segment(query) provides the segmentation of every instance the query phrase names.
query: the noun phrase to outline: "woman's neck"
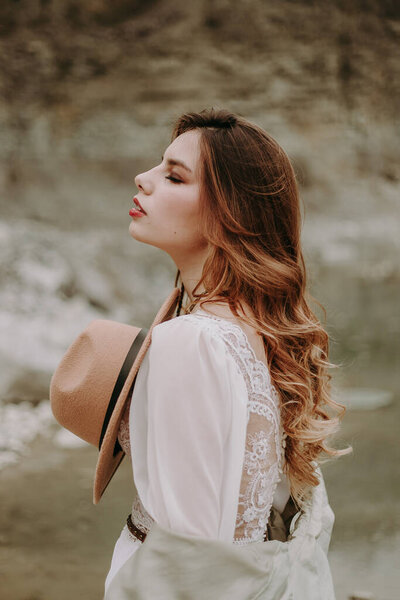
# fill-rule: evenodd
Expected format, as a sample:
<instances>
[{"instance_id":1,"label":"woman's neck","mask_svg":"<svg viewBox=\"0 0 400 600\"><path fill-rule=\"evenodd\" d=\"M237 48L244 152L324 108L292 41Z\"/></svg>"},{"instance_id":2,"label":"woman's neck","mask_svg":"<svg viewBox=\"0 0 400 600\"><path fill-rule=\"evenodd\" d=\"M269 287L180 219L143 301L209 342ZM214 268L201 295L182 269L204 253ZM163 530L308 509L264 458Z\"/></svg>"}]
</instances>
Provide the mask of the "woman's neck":
<instances>
[{"instance_id":1,"label":"woman's neck","mask_svg":"<svg viewBox=\"0 0 400 600\"><path fill-rule=\"evenodd\" d=\"M180 277L190 301L192 303L194 299L193 292L200 280L202 275L204 263L208 254L204 250L197 253L192 253L188 256L175 262L180 273ZM203 284L196 290L196 293L201 293L205 291Z\"/></svg>"}]
</instances>

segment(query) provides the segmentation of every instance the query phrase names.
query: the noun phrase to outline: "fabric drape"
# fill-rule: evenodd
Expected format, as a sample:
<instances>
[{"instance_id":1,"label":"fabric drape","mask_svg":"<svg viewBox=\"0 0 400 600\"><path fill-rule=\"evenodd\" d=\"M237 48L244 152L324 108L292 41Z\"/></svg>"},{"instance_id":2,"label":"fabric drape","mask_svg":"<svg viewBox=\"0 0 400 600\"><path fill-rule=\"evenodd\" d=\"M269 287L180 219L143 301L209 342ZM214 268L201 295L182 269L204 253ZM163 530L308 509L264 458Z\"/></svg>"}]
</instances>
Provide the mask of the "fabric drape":
<instances>
[{"instance_id":1,"label":"fabric drape","mask_svg":"<svg viewBox=\"0 0 400 600\"><path fill-rule=\"evenodd\" d=\"M334 516L328 502L322 475L318 468L320 483L310 494L310 499L292 520L289 539L285 542L273 540L238 546L219 540L212 540L174 533L154 523L145 541L135 554L124 564L112 581L103 600L177 600L181 599L206 600L213 598L220 600L335 600L334 590L327 555L334 520Z\"/></svg>"}]
</instances>

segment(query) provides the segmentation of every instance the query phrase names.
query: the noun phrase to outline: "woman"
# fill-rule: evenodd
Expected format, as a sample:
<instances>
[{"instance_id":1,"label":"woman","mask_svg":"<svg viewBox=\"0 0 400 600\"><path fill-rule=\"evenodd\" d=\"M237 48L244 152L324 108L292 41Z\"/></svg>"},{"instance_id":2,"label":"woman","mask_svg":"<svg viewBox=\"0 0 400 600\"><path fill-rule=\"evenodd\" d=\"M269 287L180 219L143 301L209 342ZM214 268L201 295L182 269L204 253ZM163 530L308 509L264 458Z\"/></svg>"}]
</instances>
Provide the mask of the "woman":
<instances>
[{"instance_id":1,"label":"woman","mask_svg":"<svg viewBox=\"0 0 400 600\"><path fill-rule=\"evenodd\" d=\"M179 534L243 545L268 539L273 514L281 515L291 499L298 509L308 490L319 483L315 467L321 454L337 456L349 450L334 450L327 445L326 438L335 432L344 408L329 397L328 336L307 303L305 268L300 243L300 206L295 174L287 156L277 142L261 128L228 111L213 109L181 116L174 127L172 141L158 165L134 179L139 191L131 211L130 234L135 240L158 247L168 253L175 262L181 282L181 297L176 317L154 328L151 345L140 367L132 397L121 424L118 441L131 458L137 494L130 519L117 542L106 584L106 590L123 565L140 547L153 522ZM181 316L184 292L189 298Z\"/></svg>"}]
</instances>

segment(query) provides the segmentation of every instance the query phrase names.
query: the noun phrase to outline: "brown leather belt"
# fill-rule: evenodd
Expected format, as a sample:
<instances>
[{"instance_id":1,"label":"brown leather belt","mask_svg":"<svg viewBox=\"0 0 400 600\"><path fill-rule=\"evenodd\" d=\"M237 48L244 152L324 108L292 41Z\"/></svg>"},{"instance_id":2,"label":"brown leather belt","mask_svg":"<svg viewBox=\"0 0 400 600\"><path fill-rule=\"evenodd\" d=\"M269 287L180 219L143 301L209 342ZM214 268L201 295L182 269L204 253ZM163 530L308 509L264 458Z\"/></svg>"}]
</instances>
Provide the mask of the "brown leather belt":
<instances>
[{"instance_id":1,"label":"brown leather belt","mask_svg":"<svg viewBox=\"0 0 400 600\"><path fill-rule=\"evenodd\" d=\"M136 538L142 542L144 541L147 536L147 534L136 527L132 521L131 517L131 513L127 518L127 526L131 534Z\"/></svg>"},{"instance_id":2,"label":"brown leather belt","mask_svg":"<svg viewBox=\"0 0 400 600\"><path fill-rule=\"evenodd\" d=\"M286 505L284 510L281 514L272 508L270 516L264 536L264 541L275 540L286 541L289 535L290 524L293 517L298 511L299 509L294 502L292 497L290 497ZM127 526L131 534L140 541L142 542L146 539L147 534L134 525L130 514L127 518Z\"/></svg>"}]
</instances>

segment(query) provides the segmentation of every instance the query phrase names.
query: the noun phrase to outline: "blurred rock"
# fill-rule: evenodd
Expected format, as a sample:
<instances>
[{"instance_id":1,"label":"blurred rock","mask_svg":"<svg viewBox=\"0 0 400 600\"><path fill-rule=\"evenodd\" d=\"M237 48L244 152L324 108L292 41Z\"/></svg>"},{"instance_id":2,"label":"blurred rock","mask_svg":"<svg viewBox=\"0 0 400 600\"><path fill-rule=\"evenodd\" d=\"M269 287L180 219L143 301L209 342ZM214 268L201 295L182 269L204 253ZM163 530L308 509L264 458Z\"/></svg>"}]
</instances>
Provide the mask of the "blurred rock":
<instances>
[{"instance_id":1,"label":"blurred rock","mask_svg":"<svg viewBox=\"0 0 400 600\"><path fill-rule=\"evenodd\" d=\"M49 386L50 380L49 373L38 370L34 370L21 365L21 370L16 370L15 379L9 381L7 388L3 393L4 402L12 402L17 404L28 401L31 405L35 406L44 399L48 398L49 392Z\"/></svg>"},{"instance_id":2,"label":"blurred rock","mask_svg":"<svg viewBox=\"0 0 400 600\"><path fill-rule=\"evenodd\" d=\"M18 404L6 404L0 401L0 469L16 462L25 454L29 451L29 445L39 434L48 435L48 430L50 425L55 422L51 412L49 401L41 401L34 409L29 402L22 402Z\"/></svg>"}]
</instances>

